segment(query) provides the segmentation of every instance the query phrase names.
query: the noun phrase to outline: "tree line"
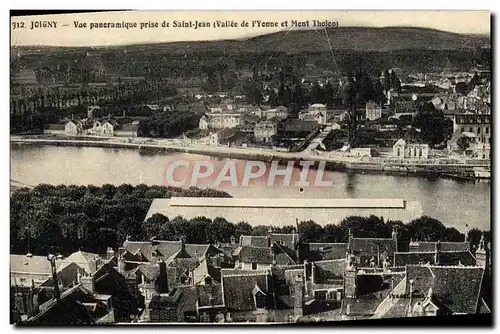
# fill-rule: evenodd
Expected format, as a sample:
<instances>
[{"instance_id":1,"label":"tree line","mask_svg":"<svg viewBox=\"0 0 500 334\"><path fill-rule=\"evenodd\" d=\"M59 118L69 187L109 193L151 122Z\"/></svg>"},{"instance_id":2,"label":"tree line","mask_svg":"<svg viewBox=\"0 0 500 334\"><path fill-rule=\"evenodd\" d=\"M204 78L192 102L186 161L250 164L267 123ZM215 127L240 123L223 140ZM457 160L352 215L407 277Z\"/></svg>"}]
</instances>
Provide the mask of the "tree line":
<instances>
[{"instance_id":1,"label":"tree line","mask_svg":"<svg viewBox=\"0 0 500 334\"><path fill-rule=\"evenodd\" d=\"M40 184L32 189L26 188L17 189L12 194L10 200L11 213L10 218L11 251L15 253L29 253L45 255L50 252L67 254L81 249L86 251L100 253L105 251L107 246L118 247L125 239L129 235L137 239L142 238L142 222L154 198L167 198L179 196L188 197L231 197L226 193L218 190L193 188L185 189L161 186L148 186L143 184L135 186L124 184L117 186L106 184L99 187L95 186L57 185Z\"/></svg>"},{"instance_id":2,"label":"tree line","mask_svg":"<svg viewBox=\"0 0 500 334\"><path fill-rule=\"evenodd\" d=\"M397 230L399 248L404 251L410 240L443 241L463 241L465 236L453 227L445 227L439 220L424 216L405 224L400 221L388 221L376 216L364 217L352 216L344 218L340 223L321 226L313 221L307 221L281 226L252 226L245 221L230 222L222 217L211 219L204 217L189 219L181 217L166 217L161 214L155 214L143 222L145 216L154 198L168 198L177 196L196 197L231 197L226 193L219 190L194 188L184 189L161 186L148 186L143 184L135 186L124 184L117 186L106 184L100 187L92 186L74 186L40 184L33 189L21 188L13 192L11 199L10 233L11 237L11 252L45 255L51 252L67 255L80 249L89 252L104 253L107 247L119 247L128 238L132 240L148 240L152 238L167 240L178 240L182 238L189 243L228 243L234 236L237 241L240 235L266 235L270 232L277 233L291 233L298 230L302 242L347 242L349 229L355 237L391 237L392 231ZM473 248L478 246L482 231L473 228L469 233L469 240ZM491 240L490 232L486 232L486 239Z\"/></svg>"}]
</instances>

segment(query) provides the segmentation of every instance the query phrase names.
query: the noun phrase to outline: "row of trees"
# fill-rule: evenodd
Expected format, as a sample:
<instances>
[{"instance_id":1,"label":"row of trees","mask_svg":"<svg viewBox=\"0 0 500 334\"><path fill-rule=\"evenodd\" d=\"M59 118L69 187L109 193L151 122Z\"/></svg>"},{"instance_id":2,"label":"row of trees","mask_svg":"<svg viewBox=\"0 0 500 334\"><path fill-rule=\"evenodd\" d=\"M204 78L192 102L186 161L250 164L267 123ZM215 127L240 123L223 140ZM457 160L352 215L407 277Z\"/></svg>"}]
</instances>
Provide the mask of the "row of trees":
<instances>
[{"instance_id":1,"label":"row of trees","mask_svg":"<svg viewBox=\"0 0 500 334\"><path fill-rule=\"evenodd\" d=\"M117 187L107 184L100 187L92 186L57 186L42 184L32 189L22 188L13 192L10 199L11 211L10 221L11 245L11 252L24 253L45 254L52 252L67 254L81 249L92 252L104 252L107 246L115 247L122 244L128 234L137 238L142 236L142 223L153 198L169 198L173 196L200 197L230 197L227 193L210 189L201 189L195 188L183 189L160 186L139 185L135 186L124 184Z\"/></svg>"},{"instance_id":2,"label":"row of trees","mask_svg":"<svg viewBox=\"0 0 500 334\"><path fill-rule=\"evenodd\" d=\"M355 237L391 237L392 230L397 230L398 241L402 250L411 240L448 241L463 241L465 236L454 228L446 227L436 219L424 216L405 224L400 221L387 221L380 217L346 217L339 225L331 224L322 227L313 221L300 222L298 226L288 225L279 227L259 226L252 226L245 222L229 222L223 218L210 219L205 217L197 217L189 220L182 217L167 217L156 213L143 223L145 216L153 198L168 198L174 196L209 197L230 197L227 193L215 190L194 188L184 189L159 186L132 185L124 184L117 187L107 184L100 187L90 186L57 186L42 184L32 189L23 188L15 191L11 197L11 251L18 253L30 252L34 254L45 255L49 252L68 254L80 249L101 254L108 247L119 247L128 236L133 240L148 240L153 237L165 240L178 240L182 238L189 243L206 243L229 242L233 236L238 239L240 235L266 235L271 231L277 233L290 233L298 231L303 242L347 242L349 229ZM474 229L469 232L469 240L474 247L478 245L481 235L481 231ZM489 231L486 235L487 240L492 240Z\"/></svg>"},{"instance_id":3,"label":"row of trees","mask_svg":"<svg viewBox=\"0 0 500 334\"><path fill-rule=\"evenodd\" d=\"M138 135L142 137L151 137L168 138L177 136L187 131L198 127L201 116L197 114L187 111L162 111L154 114L146 120L142 120L139 124L138 131Z\"/></svg>"}]
</instances>

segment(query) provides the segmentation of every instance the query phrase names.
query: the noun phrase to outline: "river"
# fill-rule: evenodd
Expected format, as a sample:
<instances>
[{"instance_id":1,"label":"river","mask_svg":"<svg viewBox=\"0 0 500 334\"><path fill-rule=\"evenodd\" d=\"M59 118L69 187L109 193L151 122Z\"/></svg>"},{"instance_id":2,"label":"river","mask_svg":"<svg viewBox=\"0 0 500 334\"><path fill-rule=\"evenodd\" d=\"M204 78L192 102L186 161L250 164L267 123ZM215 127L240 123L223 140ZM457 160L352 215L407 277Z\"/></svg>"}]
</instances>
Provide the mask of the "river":
<instances>
[{"instance_id":1,"label":"river","mask_svg":"<svg viewBox=\"0 0 500 334\"><path fill-rule=\"evenodd\" d=\"M490 229L490 199L491 185L487 182L472 183L438 178L429 178L348 172L326 171L322 179L332 181L332 185L327 187L299 187L267 186L265 178L256 180L247 187L235 186L225 182L220 187L235 197L259 197L268 198L289 197L298 198L302 197L315 198L399 198L421 202L424 214L440 220L448 227L454 227L463 232L467 223L469 228ZM197 160L210 160L215 162L216 170L224 165L228 159L213 158L202 156L178 153L151 155L140 154L137 150L82 147L26 146L11 145L11 179L29 185L43 183L56 184L99 185L107 183L118 185L124 183L134 184L165 185L165 171L169 162L181 159L190 162ZM198 186L207 186L214 181L208 178ZM237 161L238 171L242 168L244 161Z\"/></svg>"}]
</instances>

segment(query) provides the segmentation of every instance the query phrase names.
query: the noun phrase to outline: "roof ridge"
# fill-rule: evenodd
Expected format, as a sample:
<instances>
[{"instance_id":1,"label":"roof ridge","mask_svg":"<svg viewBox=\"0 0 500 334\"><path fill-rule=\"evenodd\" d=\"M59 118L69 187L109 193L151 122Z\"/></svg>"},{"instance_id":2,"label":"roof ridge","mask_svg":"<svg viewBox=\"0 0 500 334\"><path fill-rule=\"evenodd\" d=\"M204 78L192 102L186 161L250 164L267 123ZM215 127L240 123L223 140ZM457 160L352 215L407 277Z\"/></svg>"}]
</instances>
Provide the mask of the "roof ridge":
<instances>
[{"instance_id":1,"label":"roof ridge","mask_svg":"<svg viewBox=\"0 0 500 334\"><path fill-rule=\"evenodd\" d=\"M266 276L270 273L266 271L267 272L255 273L247 273L235 274L223 275L222 278L231 277L240 277L257 276L267 275Z\"/></svg>"}]
</instances>

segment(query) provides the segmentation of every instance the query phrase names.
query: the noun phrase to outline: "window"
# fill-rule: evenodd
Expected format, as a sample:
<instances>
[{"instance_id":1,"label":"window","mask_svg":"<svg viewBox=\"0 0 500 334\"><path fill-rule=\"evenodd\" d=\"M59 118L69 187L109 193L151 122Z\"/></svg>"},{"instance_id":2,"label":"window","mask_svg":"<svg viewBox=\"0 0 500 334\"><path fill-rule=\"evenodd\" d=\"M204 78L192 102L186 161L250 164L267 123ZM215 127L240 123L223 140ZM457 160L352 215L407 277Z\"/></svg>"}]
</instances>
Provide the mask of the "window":
<instances>
[{"instance_id":1,"label":"window","mask_svg":"<svg viewBox=\"0 0 500 334\"><path fill-rule=\"evenodd\" d=\"M463 134L464 130L464 127L461 127L461 131Z\"/></svg>"},{"instance_id":2,"label":"window","mask_svg":"<svg viewBox=\"0 0 500 334\"><path fill-rule=\"evenodd\" d=\"M257 270L257 263L252 263L252 270Z\"/></svg>"},{"instance_id":3,"label":"window","mask_svg":"<svg viewBox=\"0 0 500 334\"><path fill-rule=\"evenodd\" d=\"M481 127L478 127L477 130L477 134L480 134Z\"/></svg>"},{"instance_id":4,"label":"window","mask_svg":"<svg viewBox=\"0 0 500 334\"><path fill-rule=\"evenodd\" d=\"M327 295L327 291L325 290L317 290L319 291L314 291L315 299L321 301L327 300L326 299Z\"/></svg>"},{"instance_id":5,"label":"window","mask_svg":"<svg viewBox=\"0 0 500 334\"><path fill-rule=\"evenodd\" d=\"M489 127L485 127L485 134L489 134Z\"/></svg>"},{"instance_id":6,"label":"window","mask_svg":"<svg viewBox=\"0 0 500 334\"><path fill-rule=\"evenodd\" d=\"M473 132L473 128L471 127L469 127L469 132Z\"/></svg>"}]
</instances>

